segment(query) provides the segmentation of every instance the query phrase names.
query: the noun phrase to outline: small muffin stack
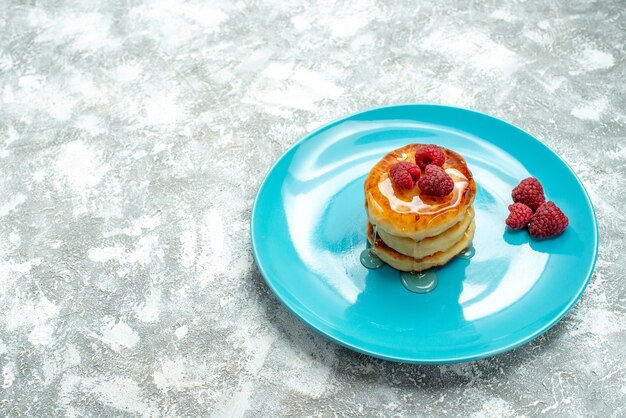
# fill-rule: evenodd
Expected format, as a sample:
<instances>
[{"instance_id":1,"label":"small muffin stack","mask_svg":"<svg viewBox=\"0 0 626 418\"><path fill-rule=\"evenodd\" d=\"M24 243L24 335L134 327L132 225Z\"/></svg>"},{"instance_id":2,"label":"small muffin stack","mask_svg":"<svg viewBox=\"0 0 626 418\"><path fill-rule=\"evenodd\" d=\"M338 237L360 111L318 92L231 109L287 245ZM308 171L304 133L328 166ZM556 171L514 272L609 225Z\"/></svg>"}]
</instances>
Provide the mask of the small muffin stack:
<instances>
[{"instance_id":1,"label":"small muffin stack","mask_svg":"<svg viewBox=\"0 0 626 418\"><path fill-rule=\"evenodd\" d=\"M365 208L368 216L367 235L373 251L384 262L401 271L421 271L445 264L471 245L475 229L473 203L476 192L476 185L463 157L451 150L434 145L410 144L389 153L373 167L365 181Z\"/></svg>"}]
</instances>

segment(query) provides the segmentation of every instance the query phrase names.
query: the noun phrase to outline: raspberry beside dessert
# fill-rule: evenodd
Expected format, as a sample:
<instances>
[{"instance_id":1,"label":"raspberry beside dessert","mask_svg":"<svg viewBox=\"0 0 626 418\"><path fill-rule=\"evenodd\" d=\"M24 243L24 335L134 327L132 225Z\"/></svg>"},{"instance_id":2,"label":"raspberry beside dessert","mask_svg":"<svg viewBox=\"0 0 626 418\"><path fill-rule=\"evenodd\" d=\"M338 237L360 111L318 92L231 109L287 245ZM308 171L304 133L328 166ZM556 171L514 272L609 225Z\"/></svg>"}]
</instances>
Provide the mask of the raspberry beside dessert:
<instances>
[{"instance_id":1,"label":"raspberry beside dessert","mask_svg":"<svg viewBox=\"0 0 626 418\"><path fill-rule=\"evenodd\" d=\"M441 148L435 145L430 144L424 147L419 150L415 153L415 159L416 163L421 169L425 169L427 165L431 164L442 167L445 162L446 157Z\"/></svg>"},{"instance_id":2,"label":"raspberry beside dessert","mask_svg":"<svg viewBox=\"0 0 626 418\"><path fill-rule=\"evenodd\" d=\"M398 162L391 167L390 172L390 176L396 185L400 188L409 190L414 187L415 183L420 177L420 170L418 166L412 163L408 162Z\"/></svg>"},{"instance_id":3,"label":"raspberry beside dessert","mask_svg":"<svg viewBox=\"0 0 626 418\"><path fill-rule=\"evenodd\" d=\"M440 197L449 194L454 188L454 182L450 176L439 166L430 164L426 166L424 175L422 175L418 182L421 192L427 195Z\"/></svg>"},{"instance_id":4,"label":"raspberry beside dessert","mask_svg":"<svg viewBox=\"0 0 626 418\"><path fill-rule=\"evenodd\" d=\"M567 217L553 202L549 201L541 205L536 211L529 223L529 232L532 237L539 238L548 238L562 233L567 227L569 222Z\"/></svg>"},{"instance_id":5,"label":"raspberry beside dessert","mask_svg":"<svg viewBox=\"0 0 626 418\"><path fill-rule=\"evenodd\" d=\"M515 203L522 203L530 207L535 212L545 201L545 197L543 188L537 178L530 177L521 181L512 191L512 198Z\"/></svg>"},{"instance_id":6,"label":"raspberry beside dessert","mask_svg":"<svg viewBox=\"0 0 626 418\"><path fill-rule=\"evenodd\" d=\"M529 207L522 203L514 203L508 206L508 208L510 213L505 222L507 226L511 228L517 230L525 228L528 224L533 215L533 211Z\"/></svg>"}]
</instances>

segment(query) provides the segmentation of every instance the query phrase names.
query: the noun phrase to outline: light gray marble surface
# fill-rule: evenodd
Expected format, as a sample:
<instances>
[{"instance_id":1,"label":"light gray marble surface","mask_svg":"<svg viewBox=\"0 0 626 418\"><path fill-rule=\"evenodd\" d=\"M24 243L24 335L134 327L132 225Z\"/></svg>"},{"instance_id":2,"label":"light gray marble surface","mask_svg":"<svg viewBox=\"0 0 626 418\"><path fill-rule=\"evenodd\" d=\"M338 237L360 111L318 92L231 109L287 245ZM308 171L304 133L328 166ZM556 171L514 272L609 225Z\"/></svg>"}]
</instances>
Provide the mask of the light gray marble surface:
<instances>
[{"instance_id":1,"label":"light gray marble surface","mask_svg":"<svg viewBox=\"0 0 626 418\"><path fill-rule=\"evenodd\" d=\"M625 250L626 72L625 57L626 17L624 1L384 1L366 0L309 2L302 0L233 2L120 0L100 3L79 1L3 1L0 5L0 407L1 416L351 416L573 416L626 417L626 323ZM283 151L314 127L342 115L373 106L404 102L433 102L469 107L506 119L544 140L576 170L596 205L602 241L596 271L583 298L564 320L537 340L504 355L472 363L435 367L396 364L353 353L322 338L293 317L267 289L253 261L248 236L251 205L262 176Z\"/></svg>"}]
</instances>

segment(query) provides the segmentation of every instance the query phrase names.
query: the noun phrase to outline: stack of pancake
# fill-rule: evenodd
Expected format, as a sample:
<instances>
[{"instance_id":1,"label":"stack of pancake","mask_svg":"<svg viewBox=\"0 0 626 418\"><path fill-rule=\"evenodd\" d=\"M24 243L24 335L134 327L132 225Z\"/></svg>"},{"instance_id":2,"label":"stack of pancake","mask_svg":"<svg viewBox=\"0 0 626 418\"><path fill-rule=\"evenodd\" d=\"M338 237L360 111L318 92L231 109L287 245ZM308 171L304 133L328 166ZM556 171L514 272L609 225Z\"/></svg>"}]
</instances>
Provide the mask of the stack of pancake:
<instances>
[{"instance_id":1,"label":"stack of pancake","mask_svg":"<svg viewBox=\"0 0 626 418\"><path fill-rule=\"evenodd\" d=\"M454 190L447 195L440 197L429 196L421 192L417 183L412 190L405 190L396 186L389 175L390 168L396 163L402 161L415 162L415 153L427 145L419 144L410 144L389 153L373 167L365 181L365 207L368 215L367 234L373 252L386 263L400 271L421 271L438 266L442 266L471 245L475 229L473 203L476 192L476 185L463 157L455 152L442 147L446 160L442 167L454 181Z\"/></svg>"}]
</instances>

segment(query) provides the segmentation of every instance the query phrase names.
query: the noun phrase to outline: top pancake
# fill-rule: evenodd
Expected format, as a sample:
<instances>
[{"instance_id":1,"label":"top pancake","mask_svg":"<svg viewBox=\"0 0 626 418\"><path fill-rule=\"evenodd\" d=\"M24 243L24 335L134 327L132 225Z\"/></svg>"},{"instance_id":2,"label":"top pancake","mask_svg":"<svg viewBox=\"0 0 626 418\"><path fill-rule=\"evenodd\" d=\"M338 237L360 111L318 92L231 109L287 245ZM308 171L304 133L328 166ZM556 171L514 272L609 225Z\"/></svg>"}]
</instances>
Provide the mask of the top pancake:
<instances>
[{"instance_id":1,"label":"top pancake","mask_svg":"<svg viewBox=\"0 0 626 418\"><path fill-rule=\"evenodd\" d=\"M421 193L417 184L412 190L404 190L397 188L389 176L390 167L400 161L415 162L415 152L427 145L423 144L410 144L391 152L384 157L373 167L365 181L364 187L365 195L365 205L369 220L374 225L378 225L392 235L419 240L437 235L444 231L462 219L467 209L473 202L476 192L476 185L472 175L464 159L457 152L441 147L446 157L443 168L455 180L455 188L449 195L441 197L428 196Z\"/></svg>"}]
</instances>

